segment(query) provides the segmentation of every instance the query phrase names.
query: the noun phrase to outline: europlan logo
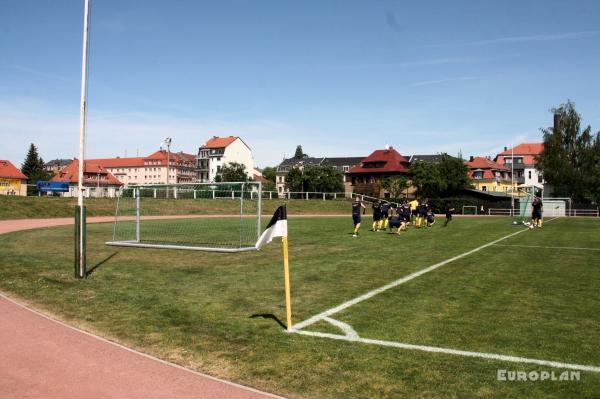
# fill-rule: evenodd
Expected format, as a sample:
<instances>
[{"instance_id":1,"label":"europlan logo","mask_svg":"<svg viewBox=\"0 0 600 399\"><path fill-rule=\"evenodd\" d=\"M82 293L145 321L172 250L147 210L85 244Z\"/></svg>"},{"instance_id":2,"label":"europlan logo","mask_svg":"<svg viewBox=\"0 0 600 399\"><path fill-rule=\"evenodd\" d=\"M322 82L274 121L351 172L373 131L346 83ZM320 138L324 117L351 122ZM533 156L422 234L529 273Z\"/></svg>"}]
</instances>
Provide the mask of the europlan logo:
<instances>
[{"instance_id":1,"label":"europlan logo","mask_svg":"<svg viewBox=\"0 0 600 399\"><path fill-rule=\"evenodd\" d=\"M497 380L503 382L526 382L569 381L580 381L581 377L581 371L566 371L560 372L543 370L521 371L498 369L497 372Z\"/></svg>"}]
</instances>

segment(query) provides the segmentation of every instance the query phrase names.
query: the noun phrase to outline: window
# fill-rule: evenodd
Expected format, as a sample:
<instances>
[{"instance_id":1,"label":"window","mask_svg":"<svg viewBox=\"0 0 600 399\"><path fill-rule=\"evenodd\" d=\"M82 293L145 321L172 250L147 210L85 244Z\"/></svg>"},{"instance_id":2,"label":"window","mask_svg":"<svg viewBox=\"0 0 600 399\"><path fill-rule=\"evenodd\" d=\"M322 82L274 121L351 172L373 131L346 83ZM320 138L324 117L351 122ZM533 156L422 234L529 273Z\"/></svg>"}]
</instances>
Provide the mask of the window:
<instances>
[{"instance_id":1,"label":"window","mask_svg":"<svg viewBox=\"0 0 600 399\"><path fill-rule=\"evenodd\" d=\"M487 191L487 187L485 186L483 186L481 187L482 191Z\"/></svg>"},{"instance_id":2,"label":"window","mask_svg":"<svg viewBox=\"0 0 600 399\"><path fill-rule=\"evenodd\" d=\"M531 179L532 177L532 171L528 171L528 178Z\"/></svg>"},{"instance_id":3,"label":"window","mask_svg":"<svg viewBox=\"0 0 600 399\"><path fill-rule=\"evenodd\" d=\"M343 166L343 170L344 172L348 172L350 168L349 166Z\"/></svg>"},{"instance_id":4,"label":"window","mask_svg":"<svg viewBox=\"0 0 600 399\"><path fill-rule=\"evenodd\" d=\"M538 174L538 183L543 183L543 178L541 174Z\"/></svg>"}]
</instances>

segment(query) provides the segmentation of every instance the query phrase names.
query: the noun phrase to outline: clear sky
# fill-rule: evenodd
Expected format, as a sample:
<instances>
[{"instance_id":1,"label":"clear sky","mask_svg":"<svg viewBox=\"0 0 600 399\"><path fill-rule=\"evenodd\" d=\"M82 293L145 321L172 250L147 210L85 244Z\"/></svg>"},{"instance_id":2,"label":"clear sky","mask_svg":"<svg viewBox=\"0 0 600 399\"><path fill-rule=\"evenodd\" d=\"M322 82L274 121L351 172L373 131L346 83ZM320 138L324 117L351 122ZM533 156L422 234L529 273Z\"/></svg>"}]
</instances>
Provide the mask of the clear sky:
<instances>
[{"instance_id":1,"label":"clear sky","mask_svg":"<svg viewBox=\"0 0 600 399\"><path fill-rule=\"evenodd\" d=\"M240 135L253 150L257 166L276 165L300 143L310 156L363 156L390 143L403 155L445 152L465 155L492 155L512 143L541 141L540 129L553 123L549 109L572 99L585 122L600 130L600 24L600 0L479 1L292 0L91 0L90 59L87 157L101 157L146 155L156 150L164 137L173 137L173 150L196 153L198 146L214 135ZM20 167L30 142L36 143L44 160L77 157L78 149L83 10L83 0L0 0L0 159L9 159Z\"/></svg>"}]
</instances>

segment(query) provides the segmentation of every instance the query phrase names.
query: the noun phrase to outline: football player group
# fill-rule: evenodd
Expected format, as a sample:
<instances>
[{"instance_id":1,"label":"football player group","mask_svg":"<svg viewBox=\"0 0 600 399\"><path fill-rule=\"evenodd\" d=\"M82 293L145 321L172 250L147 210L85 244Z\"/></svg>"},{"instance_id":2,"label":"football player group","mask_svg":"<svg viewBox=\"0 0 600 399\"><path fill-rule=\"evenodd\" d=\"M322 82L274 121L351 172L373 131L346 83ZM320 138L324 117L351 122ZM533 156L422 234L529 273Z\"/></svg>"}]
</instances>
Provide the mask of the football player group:
<instances>
[{"instance_id":1,"label":"football player group","mask_svg":"<svg viewBox=\"0 0 600 399\"><path fill-rule=\"evenodd\" d=\"M373 222L371 231L375 232L389 230L389 232L399 234L403 231L406 231L408 226L414 226L415 228L428 227L432 227L436 222L434 213L427 198L420 201L416 198L411 201L398 204L400 205L383 200L378 200L372 203L372 210ZM353 238L358 236L361 224L361 214L365 213L366 207L360 198L356 196L352 204L352 215L354 226ZM452 215L454 209L449 201L445 206L445 213L446 219L443 226L447 226L452 219Z\"/></svg>"}]
</instances>

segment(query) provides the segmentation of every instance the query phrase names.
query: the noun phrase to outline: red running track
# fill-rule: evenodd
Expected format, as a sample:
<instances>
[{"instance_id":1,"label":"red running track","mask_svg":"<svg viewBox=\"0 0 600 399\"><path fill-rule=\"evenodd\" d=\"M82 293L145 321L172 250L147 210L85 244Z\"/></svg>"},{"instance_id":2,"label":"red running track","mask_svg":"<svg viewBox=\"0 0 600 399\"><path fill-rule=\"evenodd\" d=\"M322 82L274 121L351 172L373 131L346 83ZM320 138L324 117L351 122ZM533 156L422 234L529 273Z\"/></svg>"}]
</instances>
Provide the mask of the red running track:
<instances>
[{"instance_id":1,"label":"red running track","mask_svg":"<svg viewBox=\"0 0 600 399\"><path fill-rule=\"evenodd\" d=\"M155 398L214 398L249 399L280 398L273 395L201 374L135 351L70 326L28 308L0 293L0 399L43 398L48 399L83 398L89 399L122 398L150 399ZM73 218L48 219L0 221L0 234L19 230L73 224ZM90 218L90 222L111 221L112 217L102 218Z\"/></svg>"}]
</instances>

